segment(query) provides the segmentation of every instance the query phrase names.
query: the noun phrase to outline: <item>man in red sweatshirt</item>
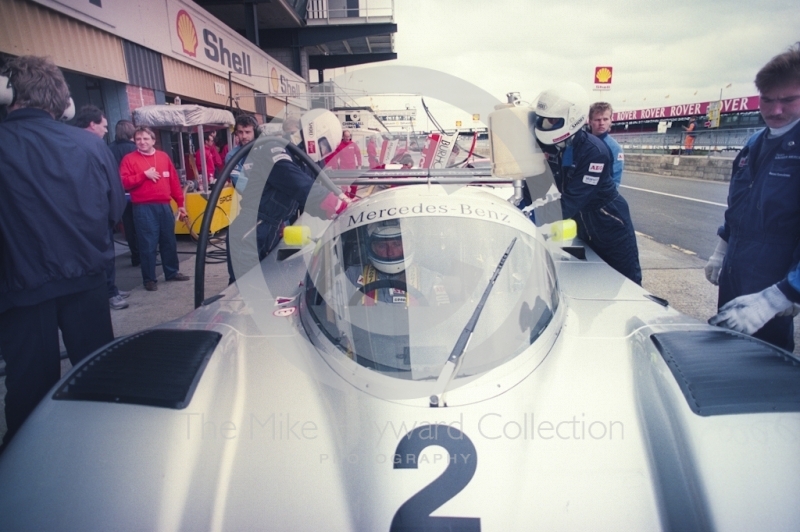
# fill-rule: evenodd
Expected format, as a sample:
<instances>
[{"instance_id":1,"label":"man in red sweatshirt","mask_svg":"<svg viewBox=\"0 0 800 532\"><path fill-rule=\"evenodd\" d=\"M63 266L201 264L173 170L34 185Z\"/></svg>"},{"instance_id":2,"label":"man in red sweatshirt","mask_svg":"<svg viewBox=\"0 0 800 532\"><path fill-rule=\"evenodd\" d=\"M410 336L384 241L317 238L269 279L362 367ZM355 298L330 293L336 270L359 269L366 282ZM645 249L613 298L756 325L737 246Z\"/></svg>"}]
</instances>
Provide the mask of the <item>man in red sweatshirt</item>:
<instances>
[{"instance_id":1,"label":"man in red sweatshirt","mask_svg":"<svg viewBox=\"0 0 800 532\"><path fill-rule=\"evenodd\" d=\"M145 289L149 291L158 290L155 270L157 245L160 249L163 269L166 281L188 281L189 277L179 272L179 265L174 228L175 219L170 204L170 199L174 199L178 206L179 217L187 217L183 194L175 167L167 154L155 149L155 134L149 127L139 127L133 137L138 150L124 157L119 168L123 186L130 194L133 207L133 215L139 242L141 267Z\"/></svg>"}]
</instances>

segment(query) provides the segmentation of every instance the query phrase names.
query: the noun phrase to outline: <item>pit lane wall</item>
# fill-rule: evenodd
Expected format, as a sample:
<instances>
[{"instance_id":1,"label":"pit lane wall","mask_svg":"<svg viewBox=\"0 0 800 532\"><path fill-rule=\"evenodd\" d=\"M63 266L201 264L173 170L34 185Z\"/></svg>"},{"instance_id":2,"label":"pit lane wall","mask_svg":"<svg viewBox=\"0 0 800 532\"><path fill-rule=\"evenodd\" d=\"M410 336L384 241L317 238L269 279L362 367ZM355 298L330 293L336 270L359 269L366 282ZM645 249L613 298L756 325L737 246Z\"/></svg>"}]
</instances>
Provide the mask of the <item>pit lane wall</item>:
<instances>
[{"instance_id":1,"label":"pit lane wall","mask_svg":"<svg viewBox=\"0 0 800 532\"><path fill-rule=\"evenodd\" d=\"M731 176L733 157L709 157L705 155L696 155L638 154L625 153L625 172L631 172L648 173L666 176L682 177L729 182Z\"/></svg>"}]
</instances>

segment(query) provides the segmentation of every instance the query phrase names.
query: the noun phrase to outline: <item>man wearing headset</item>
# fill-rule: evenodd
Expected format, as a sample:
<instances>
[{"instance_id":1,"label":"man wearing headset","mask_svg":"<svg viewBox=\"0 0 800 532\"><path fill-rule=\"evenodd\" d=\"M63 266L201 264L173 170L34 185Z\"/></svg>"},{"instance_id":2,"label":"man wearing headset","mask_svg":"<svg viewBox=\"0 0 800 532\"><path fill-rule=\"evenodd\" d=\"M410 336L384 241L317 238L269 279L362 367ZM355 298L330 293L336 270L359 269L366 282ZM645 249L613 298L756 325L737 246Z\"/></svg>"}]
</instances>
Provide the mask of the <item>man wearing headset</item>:
<instances>
[{"instance_id":1,"label":"man wearing headset","mask_svg":"<svg viewBox=\"0 0 800 532\"><path fill-rule=\"evenodd\" d=\"M561 195L559 213L546 205L534 210L534 221L539 224L572 218L577 222L579 237L613 268L636 283L641 285L642 277L635 234L627 202L618 192L612 177L612 164L609 151L602 140L584 130L590 108L586 92L576 83L567 83L560 87L544 91L537 98L535 136L545 154L556 185Z\"/></svg>"},{"instance_id":2,"label":"man wearing headset","mask_svg":"<svg viewBox=\"0 0 800 532\"><path fill-rule=\"evenodd\" d=\"M229 229L229 244L234 245L230 252L229 282L235 282L236 272L240 274L255 266L255 260L261 261L278 245L285 223L293 221L301 210L305 209L307 204L312 207L311 211L316 217L327 218L319 208L330 192L323 187L312 188L315 178L305 164L286 149L288 141L284 137L264 135L258 138L243 163L235 182L236 189L242 196L241 203L242 215L236 218ZM333 151L332 147L341 137L341 124L332 112L321 109L315 109L304 114L300 119L301 145L311 160L318 163ZM248 127L243 123L238 126L240 143L249 137ZM332 198L343 205L347 203L347 197L341 192L338 198ZM256 250L252 250L252 235L255 231Z\"/></svg>"},{"instance_id":3,"label":"man wearing headset","mask_svg":"<svg viewBox=\"0 0 800 532\"><path fill-rule=\"evenodd\" d=\"M73 365L114 338L106 285L106 264L115 256L109 228L121 218L126 202L114 157L103 141L94 134L61 122L71 104L69 89L61 71L49 59L25 55L11 60L0 71L0 105L8 106L8 116L0 127L0 238L0 350L6 362L6 387L5 410L8 430L2 443L5 447L41 399L60 378L59 330Z\"/></svg>"}]
</instances>

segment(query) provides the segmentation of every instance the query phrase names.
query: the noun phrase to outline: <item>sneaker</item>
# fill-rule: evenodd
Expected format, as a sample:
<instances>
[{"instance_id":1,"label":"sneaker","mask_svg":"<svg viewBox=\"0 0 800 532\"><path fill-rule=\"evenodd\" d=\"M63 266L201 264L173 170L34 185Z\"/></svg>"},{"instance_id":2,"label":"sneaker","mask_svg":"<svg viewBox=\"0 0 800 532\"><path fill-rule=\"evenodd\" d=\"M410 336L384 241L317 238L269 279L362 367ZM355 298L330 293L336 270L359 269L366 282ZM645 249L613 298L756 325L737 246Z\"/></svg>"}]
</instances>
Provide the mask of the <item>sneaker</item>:
<instances>
[{"instance_id":1,"label":"sneaker","mask_svg":"<svg viewBox=\"0 0 800 532\"><path fill-rule=\"evenodd\" d=\"M124 299L126 299L131 296L131 292L129 291L118 290L118 296Z\"/></svg>"},{"instance_id":2,"label":"sneaker","mask_svg":"<svg viewBox=\"0 0 800 532\"><path fill-rule=\"evenodd\" d=\"M117 310L128 308L129 306L128 302L123 299L123 298L119 296L115 296L111 298L110 297L109 302L110 308Z\"/></svg>"},{"instance_id":3,"label":"sneaker","mask_svg":"<svg viewBox=\"0 0 800 532\"><path fill-rule=\"evenodd\" d=\"M157 291L158 289L156 281L146 281L144 284L145 289L148 291Z\"/></svg>"},{"instance_id":4,"label":"sneaker","mask_svg":"<svg viewBox=\"0 0 800 532\"><path fill-rule=\"evenodd\" d=\"M190 277L186 275L179 272L176 275L171 278L165 280L170 281L189 281Z\"/></svg>"}]
</instances>

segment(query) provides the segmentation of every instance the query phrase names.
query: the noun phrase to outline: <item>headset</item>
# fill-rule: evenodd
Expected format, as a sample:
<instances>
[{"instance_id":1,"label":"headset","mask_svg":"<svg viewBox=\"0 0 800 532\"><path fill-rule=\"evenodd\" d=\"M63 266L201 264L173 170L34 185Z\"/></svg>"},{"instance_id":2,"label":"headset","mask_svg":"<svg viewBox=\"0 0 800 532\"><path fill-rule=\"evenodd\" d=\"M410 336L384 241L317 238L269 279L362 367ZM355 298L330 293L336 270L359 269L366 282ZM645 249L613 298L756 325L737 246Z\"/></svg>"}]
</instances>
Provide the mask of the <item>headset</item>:
<instances>
[{"instance_id":1,"label":"headset","mask_svg":"<svg viewBox=\"0 0 800 532\"><path fill-rule=\"evenodd\" d=\"M0 75L0 105L13 106L16 100L16 93L11 81L11 76L5 73ZM74 118L76 110L74 100L70 97L68 106L59 118L62 121L68 121Z\"/></svg>"}]
</instances>

